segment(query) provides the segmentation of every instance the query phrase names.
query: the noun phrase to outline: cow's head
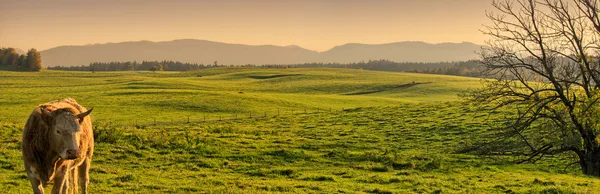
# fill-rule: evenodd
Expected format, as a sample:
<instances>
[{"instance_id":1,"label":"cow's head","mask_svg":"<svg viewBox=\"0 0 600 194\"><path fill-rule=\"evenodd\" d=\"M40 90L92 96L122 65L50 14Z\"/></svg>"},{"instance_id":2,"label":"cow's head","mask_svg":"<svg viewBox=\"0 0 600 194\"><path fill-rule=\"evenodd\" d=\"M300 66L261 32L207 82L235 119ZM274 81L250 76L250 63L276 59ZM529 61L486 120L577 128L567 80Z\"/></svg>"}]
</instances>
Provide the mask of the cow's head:
<instances>
[{"instance_id":1,"label":"cow's head","mask_svg":"<svg viewBox=\"0 0 600 194\"><path fill-rule=\"evenodd\" d=\"M85 117L89 115L92 112L93 108L85 112L77 114L74 113L68 109L60 109L52 111L46 110L45 107L42 111L46 121L50 127L49 135L50 149L59 154L60 158L67 160L79 158L81 154L80 145L80 141L82 134L81 126Z\"/></svg>"}]
</instances>

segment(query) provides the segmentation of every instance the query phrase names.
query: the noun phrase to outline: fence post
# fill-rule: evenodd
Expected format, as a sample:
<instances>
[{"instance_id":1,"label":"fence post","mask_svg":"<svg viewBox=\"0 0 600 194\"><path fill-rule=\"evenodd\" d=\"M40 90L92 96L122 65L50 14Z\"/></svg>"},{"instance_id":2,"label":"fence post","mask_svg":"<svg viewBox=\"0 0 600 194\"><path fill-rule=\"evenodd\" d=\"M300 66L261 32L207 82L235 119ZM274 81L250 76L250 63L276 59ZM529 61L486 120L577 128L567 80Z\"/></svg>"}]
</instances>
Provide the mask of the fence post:
<instances>
[{"instance_id":1,"label":"fence post","mask_svg":"<svg viewBox=\"0 0 600 194\"><path fill-rule=\"evenodd\" d=\"M187 123L190 123L190 116L188 114L188 118Z\"/></svg>"},{"instance_id":2,"label":"fence post","mask_svg":"<svg viewBox=\"0 0 600 194\"><path fill-rule=\"evenodd\" d=\"M153 121L153 125L156 125L156 119L154 117Z\"/></svg>"},{"instance_id":3,"label":"fence post","mask_svg":"<svg viewBox=\"0 0 600 194\"><path fill-rule=\"evenodd\" d=\"M249 115L250 117L248 118L252 118L252 112L250 112Z\"/></svg>"},{"instance_id":4,"label":"fence post","mask_svg":"<svg viewBox=\"0 0 600 194\"><path fill-rule=\"evenodd\" d=\"M306 114L307 113L307 109L305 107L304 109L304 113Z\"/></svg>"},{"instance_id":5,"label":"fence post","mask_svg":"<svg viewBox=\"0 0 600 194\"><path fill-rule=\"evenodd\" d=\"M266 119L267 115L266 110L264 113L264 116Z\"/></svg>"}]
</instances>

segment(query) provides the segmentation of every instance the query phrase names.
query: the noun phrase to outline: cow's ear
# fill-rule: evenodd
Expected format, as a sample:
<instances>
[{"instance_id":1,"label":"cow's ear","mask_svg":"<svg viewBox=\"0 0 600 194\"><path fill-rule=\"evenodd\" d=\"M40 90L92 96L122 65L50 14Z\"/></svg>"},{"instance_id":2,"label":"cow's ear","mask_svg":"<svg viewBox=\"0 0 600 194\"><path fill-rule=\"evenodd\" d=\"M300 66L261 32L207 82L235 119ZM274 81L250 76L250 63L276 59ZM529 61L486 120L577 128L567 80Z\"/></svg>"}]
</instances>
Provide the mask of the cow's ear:
<instances>
[{"instance_id":1,"label":"cow's ear","mask_svg":"<svg viewBox=\"0 0 600 194\"><path fill-rule=\"evenodd\" d=\"M77 116L81 121L93 111L93 108L90 109L85 112L78 114Z\"/></svg>"}]
</instances>

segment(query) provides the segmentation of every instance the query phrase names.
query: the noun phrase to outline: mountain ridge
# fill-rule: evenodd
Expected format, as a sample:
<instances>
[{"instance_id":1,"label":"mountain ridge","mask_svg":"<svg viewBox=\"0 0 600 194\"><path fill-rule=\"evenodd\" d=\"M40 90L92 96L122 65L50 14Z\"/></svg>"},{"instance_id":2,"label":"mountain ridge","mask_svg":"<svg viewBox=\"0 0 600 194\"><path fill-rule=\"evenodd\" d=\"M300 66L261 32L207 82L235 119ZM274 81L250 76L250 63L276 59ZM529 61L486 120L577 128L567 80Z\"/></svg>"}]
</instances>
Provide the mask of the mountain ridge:
<instances>
[{"instance_id":1,"label":"mountain ridge","mask_svg":"<svg viewBox=\"0 0 600 194\"><path fill-rule=\"evenodd\" d=\"M479 50L482 46L470 42L454 43L439 43L433 44L420 41L408 41L379 44L349 43L337 46L325 51L320 52L304 48L297 45L280 46L274 45L249 45L234 43L227 43L196 39L178 39L169 41L150 41L146 40L82 45L63 45L41 51L45 66L63 66L86 65L92 62L130 61L158 61L167 60L196 63L212 64L215 60L222 64L232 64L237 65L254 64L258 65L269 64L291 64L317 62L327 63L332 62L345 63L384 59L400 62L435 62L468 60L476 58L475 51Z\"/></svg>"}]
</instances>

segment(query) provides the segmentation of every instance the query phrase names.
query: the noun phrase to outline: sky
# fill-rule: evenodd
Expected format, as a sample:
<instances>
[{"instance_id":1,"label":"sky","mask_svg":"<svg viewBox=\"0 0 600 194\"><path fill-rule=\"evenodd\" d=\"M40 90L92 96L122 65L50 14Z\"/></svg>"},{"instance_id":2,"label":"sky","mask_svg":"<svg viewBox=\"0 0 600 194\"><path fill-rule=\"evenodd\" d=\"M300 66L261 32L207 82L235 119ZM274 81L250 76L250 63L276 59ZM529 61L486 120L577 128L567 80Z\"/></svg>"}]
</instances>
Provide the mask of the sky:
<instances>
[{"instance_id":1,"label":"sky","mask_svg":"<svg viewBox=\"0 0 600 194\"><path fill-rule=\"evenodd\" d=\"M12 0L0 0L0 47L15 47L24 50L31 48L42 50L64 45L81 45L103 43L147 40L152 41L166 41L178 39L196 39L254 45L276 45L280 46L297 45L307 49L325 51L335 46L350 43L377 44L404 41L422 41L431 43L452 42L471 42L482 45L487 38L479 31L488 21L484 14L486 10L492 10L491 0L222 0L218 1L208 0Z\"/></svg>"}]
</instances>

